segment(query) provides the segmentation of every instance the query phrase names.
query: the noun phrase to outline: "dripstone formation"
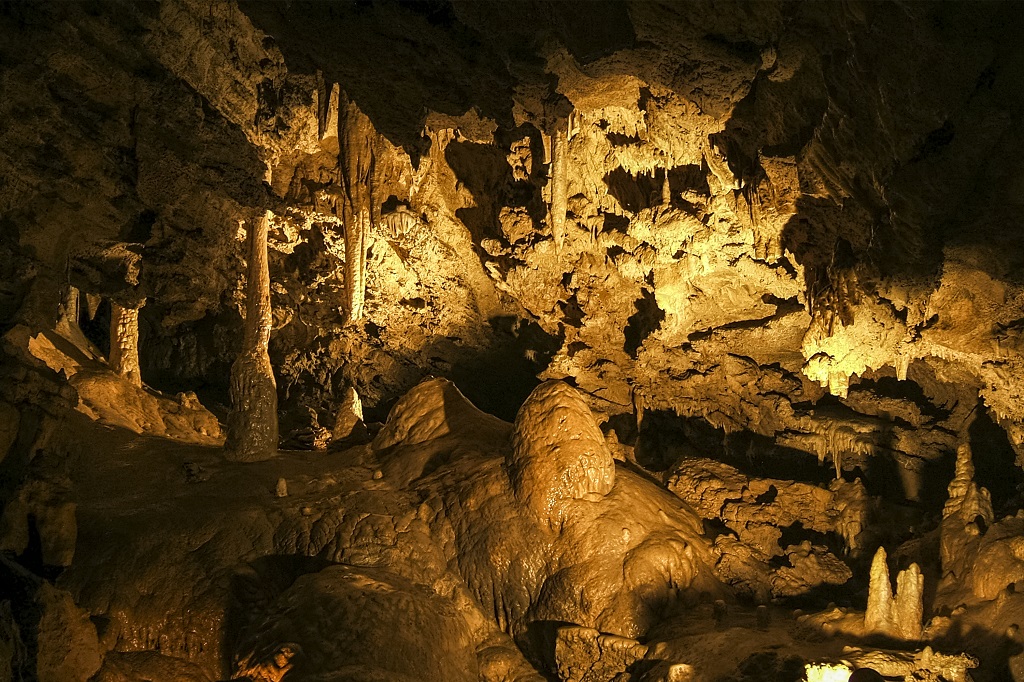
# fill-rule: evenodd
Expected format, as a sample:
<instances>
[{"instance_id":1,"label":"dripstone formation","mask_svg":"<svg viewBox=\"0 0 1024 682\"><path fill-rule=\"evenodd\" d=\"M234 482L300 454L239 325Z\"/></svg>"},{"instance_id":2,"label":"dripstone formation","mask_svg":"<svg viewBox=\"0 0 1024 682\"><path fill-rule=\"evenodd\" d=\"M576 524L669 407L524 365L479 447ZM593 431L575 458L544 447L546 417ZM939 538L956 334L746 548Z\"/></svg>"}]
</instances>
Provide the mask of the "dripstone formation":
<instances>
[{"instance_id":1,"label":"dripstone formation","mask_svg":"<svg viewBox=\"0 0 1024 682\"><path fill-rule=\"evenodd\" d=\"M1024 223L1024 6L1016 2L609 0L432 0L68 2L0 3L0 680L53 682L434 680L620 682L894 679L937 682L1024 681Z\"/></svg>"}]
</instances>

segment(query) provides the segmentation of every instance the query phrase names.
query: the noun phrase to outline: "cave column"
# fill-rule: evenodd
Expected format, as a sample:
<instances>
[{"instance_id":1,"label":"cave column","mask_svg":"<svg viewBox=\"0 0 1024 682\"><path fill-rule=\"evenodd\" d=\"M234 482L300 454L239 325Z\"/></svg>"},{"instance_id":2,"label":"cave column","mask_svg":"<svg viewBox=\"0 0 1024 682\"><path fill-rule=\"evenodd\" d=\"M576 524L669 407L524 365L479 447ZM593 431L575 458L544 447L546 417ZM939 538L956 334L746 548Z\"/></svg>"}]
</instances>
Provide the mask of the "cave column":
<instances>
[{"instance_id":1,"label":"cave column","mask_svg":"<svg viewBox=\"0 0 1024 682\"><path fill-rule=\"evenodd\" d=\"M276 383L268 352L272 321L268 256L268 234L270 215L269 211L261 218L250 222L248 232L249 255L246 300L246 314L242 351L232 366L230 387L232 404L225 447L227 458L237 461L256 461L269 458L276 453L278 444L278 428Z\"/></svg>"},{"instance_id":2,"label":"cave column","mask_svg":"<svg viewBox=\"0 0 1024 682\"><path fill-rule=\"evenodd\" d=\"M144 303L144 298L142 303L137 307L125 307L111 300L110 346L109 365L113 371L137 386L142 386L138 346L139 340L139 311Z\"/></svg>"},{"instance_id":3,"label":"cave column","mask_svg":"<svg viewBox=\"0 0 1024 682\"><path fill-rule=\"evenodd\" d=\"M346 99L342 103L339 113L340 167L342 184L344 191L342 212L344 225L345 247L345 271L346 321L356 321L362 318L365 296L366 240L374 221L373 178L375 159L373 147L375 130L370 120L353 101Z\"/></svg>"},{"instance_id":4,"label":"cave column","mask_svg":"<svg viewBox=\"0 0 1024 682\"><path fill-rule=\"evenodd\" d=\"M559 118L555 120L551 137L551 173L550 208L549 221L557 249L561 251L564 243L567 206L568 178L568 130L569 122L568 118Z\"/></svg>"}]
</instances>

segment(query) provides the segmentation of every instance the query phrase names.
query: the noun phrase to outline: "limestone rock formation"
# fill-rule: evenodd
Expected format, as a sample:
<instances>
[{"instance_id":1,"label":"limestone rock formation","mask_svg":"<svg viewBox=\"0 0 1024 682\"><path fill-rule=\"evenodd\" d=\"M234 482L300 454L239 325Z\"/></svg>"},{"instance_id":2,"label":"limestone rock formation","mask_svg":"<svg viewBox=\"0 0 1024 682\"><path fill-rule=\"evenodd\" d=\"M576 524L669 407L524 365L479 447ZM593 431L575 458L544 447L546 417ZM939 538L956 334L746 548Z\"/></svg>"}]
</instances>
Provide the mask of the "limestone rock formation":
<instances>
[{"instance_id":1,"label":"limestone rock formation","mask_svg":"<svg viewBox=\"0 0 1024 682\"><path fill-rule=\"evenodd\" d=\"M1024 5L1017 2L722 2L710 0L327 2L41 0L0 7L0 679L154 680L479 678L488 682L547 679L795 679L815 661L919 679L965 679L976 655L975 682L1023 679L1024 566L1024 191ZM908 569L890 586L885 558L867 561L881 543ZM882 640L899 651L843 652L843 648ZM868 616L853 610L871 582Z\"/></svg>"},{"instance_id":2,"label":"limestone rock formation","mask_svg":"<svg viewBox=\"0 0 1024 682\"><path fill-rule=\"evenodd\" d=\"M294 679L325 677L368 679L477 682L479 676L470 626L452 602L424 587L381 570L334 566L300 578L275 601L264 621L254 624L238 649L236 672L232 679L278 682L294 667ZM351 632L349 637L323 637L325 632Z\"/></svg>"},{"instance_id":3,"label":"limestone rock formation","mask_svg":"<svg viewBox=\"0 0 1024 682\"><path fill-rule=\"evenodd\" d=\"M629 668L639 661L643 660L647 652L647 647L634 640L612 635L604 635L593 629L569 626L559 629L555 645L555 659L557 664L559 680L563 682L596 682L613 679L626 674Z\"/></svg>"},{"instance_id":4,"label":"limestone rock formation","mask_svg":"<svg viewBox=\"0 0 1024 682\"><path fill-rule=\"evenodd\" d=\"M581 396L565 383L553 381L543 384L533 391L517 415L512 441L512 449L506 459L506 468L516 499L542 521L557 528L565 519L564 505L571 500L598 500L612 490L615 480L615 464L601 431Z\"/></svg>"},{"instance_id":5,"label":"limestone rock formation","mask_svg":"<svg viewBox=\"0 0 1024 682\"><path fill-rule=\"evenodd\" d=\"M7 502L0 518L0 549L19 555L25 551L34 537L39 544L40 558L45 565L66 567L72 565L77 539L76 505L70 495L70 480L57 481L37 479L24 482Z\"/></svg>"},{"instance_id":6,"label":"limestone rock formation","mask_svg":"<svg viewBox=\"0 0 1024 682\"><path fill-rule=\"evenodd\" d=\"M231 370L231 389L232 409L228 422L226 452L229 458L241 461L255 461L268 458L278 451L278 424L276 383L268 352L272 320L269 271L267 261L267 239L270 217L266 216L250 222L248 232L249 253L245 332L242 342L242 349Z\"/></svg>"},{"instance_id":7,"label":"limestone rock formation","mask_svg":"<svg viewBox=\"0 0 1024 682\"><path fill-rule=\"evenodd\" d=\"M354 387L349 386L344 392L341 406L339 408L331 434L333 441L340 441L353 435L357 432L365 429L363 422L363 409L359 396Z\"/></svg>"},{"instance_id":8,"label":"limestone rock formation","mask_svg":"<svg viewBox=\"0 0 1024 682\"><path fill-rule=\"evenodd\" d=\"M557 381L540 385L523 406L513 428L475 409L447 382L433 379L415 388L396 405L373 445L384 457L385 480L423 490L437 515L432 529L441 537L452 537L452 560L485 611L494 615L499 625L529 648L539 646L527 637L537 622L564 621L627 637L639 636L653 624L659 611L681 593L720 593L723 589L710 572L711 555L697 517L675 497L629 470L603 468L615 466L594 419L574 389ZM560 465L558 478L546 478L552 459Z\"/></svg>"},{"instance_id":9,"label":"limestone rock formation","mask_svg":"<svg viewBox=\"0 0 1024 682\"><path fill-rule=\"evenodd\" d=\"M923 577L917 564L911 564L909 568L898 573L895 592L893 593L885 549L880 546L872 562L869 587L867 608L864 619L865 630L869 633L881 634L904 640L915 641L921 639L923 615Z\"/></svg>"},{"instance_id":10,"label":"limestone rock formation","mask_svg":"<svg viewBox=\"0 0 1024 682\"><path fill-rule=\"evenodd\" d=\"M125 377L138 387L142 385L138 345L139 341L138 322L139 312L138 308L126 308L112 302L110 338L111 346L109 362L115 373Z\"/></svg>"},{"instance_id":11,"label":"limestone rock formation","mask_svg":"<svg viewBox=\"0 0 1024 682\"><path fill-rule=\"evenodd\" d=\"M88 682L101 666L102 655L95 627L85 612L76 606L70 594L43 581L36 597L41 616L38 625L38 640L36 672L39 682Z\"/></svg>"},{"instance_id":12,"label":"limestone rock formation","mask_svg":"<svg viewBox=\"0 0 1024 682\"><path fill-rule=\"evenodd\" d=\"M948 486L948 498L943 509L943 516L941 524L941 560L944 573L957 577L962 576L970 566L971 561L976 552L980 537L994 521L990 492L976 483L971 449L968 444L962 444L957 450L954 478Z\"/></svg>"}]
</instances>

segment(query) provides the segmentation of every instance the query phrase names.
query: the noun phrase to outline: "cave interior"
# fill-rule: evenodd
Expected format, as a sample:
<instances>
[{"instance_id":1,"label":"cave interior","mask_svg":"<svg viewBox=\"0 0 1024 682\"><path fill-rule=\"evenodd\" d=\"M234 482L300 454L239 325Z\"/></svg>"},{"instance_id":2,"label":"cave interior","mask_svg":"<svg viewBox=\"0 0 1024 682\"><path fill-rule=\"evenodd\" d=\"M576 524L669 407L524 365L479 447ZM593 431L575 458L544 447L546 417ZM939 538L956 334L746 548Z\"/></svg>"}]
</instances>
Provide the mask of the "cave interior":
<instances>
[{"instance_id":1,"label":"cave interior","mask_svg":"<svg viewBox=\"0 0 1024 682\"><path fill-rule=\"evenodd\" d=\"M38 0L0 1L0 682L867 682L1024 682L1024 125L1024 2L1004 1L476 0Z\"/></svg>"}]
</instances>

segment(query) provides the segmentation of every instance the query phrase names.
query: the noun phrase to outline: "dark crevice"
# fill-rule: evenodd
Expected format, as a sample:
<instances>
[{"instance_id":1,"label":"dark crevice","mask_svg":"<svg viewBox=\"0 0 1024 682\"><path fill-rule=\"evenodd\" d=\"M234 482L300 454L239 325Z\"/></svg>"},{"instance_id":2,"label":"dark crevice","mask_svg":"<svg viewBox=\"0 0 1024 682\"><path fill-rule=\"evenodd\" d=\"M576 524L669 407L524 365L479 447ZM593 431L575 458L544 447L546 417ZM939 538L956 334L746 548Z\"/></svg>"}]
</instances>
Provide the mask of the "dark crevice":
<instances>
[{"instance_id":1,"label":"dark crevice","mask_svg":"<svg viewBox=\"0 0 1024 682\"><path fill-rule=\"evenodd\" d=\"M665 318L665 312L658 306L654 292L648 289L642 289L641 298L633 302L637 312L629 317L624 332L625 342L623 348L631 357L636 358L638 351L645 339L660 328L662 322Z\"/></svg>"}]
</instances>

